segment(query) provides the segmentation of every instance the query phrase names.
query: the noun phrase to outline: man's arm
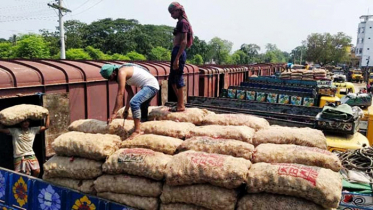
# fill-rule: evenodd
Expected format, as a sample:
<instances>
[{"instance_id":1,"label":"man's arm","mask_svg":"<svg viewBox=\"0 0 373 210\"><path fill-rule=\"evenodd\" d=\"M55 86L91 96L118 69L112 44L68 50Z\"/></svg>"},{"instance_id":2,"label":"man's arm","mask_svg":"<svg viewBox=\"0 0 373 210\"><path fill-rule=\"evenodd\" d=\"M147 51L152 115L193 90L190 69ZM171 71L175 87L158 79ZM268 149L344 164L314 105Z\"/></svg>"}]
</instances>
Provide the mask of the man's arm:
<instances>
[{"instance_id":1,"label":"man's arm","mask_svg":"<svg viewBox=\"0 0 373 210\"><path fill-rule=\"evenodd\" d=\"M117 93L115 105L111 116L108 121L109 123L114 119L115 119L117 113L119 109L123 107L123 100L125 92L126 80L126 72L124 71L119 71L118 69L118 91Z\"/></svg>"},{"instance_id":2,"label":"man's arm","mask_svg":"<svg viewBox=\"0 0 373 210\"><path fill-rule=\"evenodd\" d=\"M186 47L187 43L187 33L180 33L180 40L181 38L180 47L178 53L175 58L175 60L173 64L173 70L178 70L179 68L179 60Z\"/></svg>"},{"instance_id":3,"label":"man's arm","mask_svg":"<svg viewBox=\"0 0 373 210\"><path fill-rule=\"evenodd\" d=\"M40 132L42 132L48 129L50 125L50 120L49 113L46 118L46 121L45 126L41 126L40 129L39 133Z\"/></svg>"},{"instance_id":4,"label":"man's arm","mask_svg":"<svg viewBox=\"0 0 373 210\"><path fill-rule=\"evenodd\" d=\"M125 119L127 119L129 113L128 113L130 106L130 101L134 95L134 93L131 87L131 86L126 85L127 97L125 108L123 114L122 118L123 117Z\"/></svg>"},{"instance_id":5,"label":"man's arm","mask_svg":"<svg viewBox=\"0 0 373 210\"><path fill-rule=\"evenodd\" d=\"M0 124L0 133L2 133L10 135L11 134L9 129L4 129L1 123Z\"/></svg>"}]
</instances>

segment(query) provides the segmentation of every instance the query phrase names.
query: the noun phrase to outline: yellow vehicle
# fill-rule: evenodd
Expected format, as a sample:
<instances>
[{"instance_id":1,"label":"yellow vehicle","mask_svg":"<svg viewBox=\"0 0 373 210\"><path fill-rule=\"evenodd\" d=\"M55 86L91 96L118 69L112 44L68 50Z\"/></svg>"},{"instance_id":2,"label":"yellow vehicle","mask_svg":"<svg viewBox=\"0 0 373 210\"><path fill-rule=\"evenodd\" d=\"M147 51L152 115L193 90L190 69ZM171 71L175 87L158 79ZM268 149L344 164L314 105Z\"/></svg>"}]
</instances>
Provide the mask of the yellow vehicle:
<instances>
[{"instance_id":1,"label":"yellow vehicle","mask_svg":"<svg viewBox=\"0 0 373 210\"><path fill-rule=\"evenodd\" d=\"M319 107L322 108L326 105L328 104L326 103L333 103L337 105L340 105L341 102L339 97L335 96L322 96L320 99Z\"/></svg>"},{"instance_id":2,"label":"yellow vehicle","mask_svg":"<svg viewBox=\"0 0 373 210\"><path fill-rule=\"evenodd\" d=\"M372 86L373 82L373 73L370 73L369 76L369 84L371 84Z\"/></svg>"},{"instance_id":3,"label":"yellow vehicle","mask_svg":"<svg viewBox=\"0 0 373 210\"><path fill-rule=\"evenodd\" d=\"M353 135L342 135L325 133L325 136L327 140L327 147L330 152L337 151L343 152L350 149L359 149L363 147L368 147L371 145L369 140L362 134L359 132L357 132Z\"/></svg>"},{"instance_id":4,"label":"yellow vehicle","mask_svg":"<svg viewBox=\"0 0 373 210\"><path fill-rule=\"evenodd\" d=\"M371 106L363 109L364 115L364 116L361 120L359 126L359 131L364 134L367 137L370 144L371 146L373 143L373 106Z\"/></svg>"},{"instance_id":5,"label":"yellow vehicle","mask_svg":"<svg viewBox=\"0 0 373 210\"><path fill-rule=\"evenodd\" d=\"M342 97L347 95L349 93L356 93L355 88L353 84L349 82L345 82L343 83L333 83L333 85L337 87L337 90L336 95L338 98L342 98Z\"/></svg>"},{"instance_id":6,"label":"yellow vehicle","mask_svg":"<svg viewBox=\"0 0 373 210\"><path fill-rule=\"evenodd\" d=\"M351 82L358 82L362 83L363 81L362 71L360 70L352 70L350 71L351 77Z\"/></svg>"}]
</instances>

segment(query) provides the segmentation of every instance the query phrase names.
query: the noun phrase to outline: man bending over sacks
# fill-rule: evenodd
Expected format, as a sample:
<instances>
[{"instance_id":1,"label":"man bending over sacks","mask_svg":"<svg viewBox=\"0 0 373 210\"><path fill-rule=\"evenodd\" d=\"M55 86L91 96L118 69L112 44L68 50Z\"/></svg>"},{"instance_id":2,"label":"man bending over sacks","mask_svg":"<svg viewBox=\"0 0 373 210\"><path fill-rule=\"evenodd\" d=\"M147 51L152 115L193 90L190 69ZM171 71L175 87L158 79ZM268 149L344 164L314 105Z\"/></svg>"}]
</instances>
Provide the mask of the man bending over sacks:
<instances>
[{"instance_id":1,"label":"man bending over sacks","mask_svg":"<svg viewBox=\"0 0 373 210\"><path fill-rule=\"evenodd\" d=\"M141 113L141 107L144 106L146 107L146 112L152 98L156 95L159 90L159 84L156 78L151 74L144 68L140 66L135 64L128 63L123 65L104 64L101 69L100 74L106 79L110 81L116 81L118 84L118 90L115 105L111 116L108 120L109 124L115 118L118 110L123 107L123 102L125 91L126 90L128 95L127 100L123 114L123 118L126 119L128 116L128 111L130 106L135 124L135 131L129 138L133 138L138 135L142 134L140 127ZM136 94L134 94L131 85L142 89Z\"/></svg>"},{"instance_id":2,"label":"man bending over sacks","mask_svg":"<svg viewBox=\"0 0 373 210\"><path fill-rule=\"evenodd\" d=\"M49 115L47 115L45 125L46 126L30 127L30 120L26 120L20 123L18 128L3 128L0 123L0 132L7 134L12 136L13 147L14 165L14 170L27 175L31 175L35 177L38 177L40 173L40 166L38 161L33 150L33 145L35 138L36 134L43 132L48 129L50 124Z\"/></svg>"}]
</instances>

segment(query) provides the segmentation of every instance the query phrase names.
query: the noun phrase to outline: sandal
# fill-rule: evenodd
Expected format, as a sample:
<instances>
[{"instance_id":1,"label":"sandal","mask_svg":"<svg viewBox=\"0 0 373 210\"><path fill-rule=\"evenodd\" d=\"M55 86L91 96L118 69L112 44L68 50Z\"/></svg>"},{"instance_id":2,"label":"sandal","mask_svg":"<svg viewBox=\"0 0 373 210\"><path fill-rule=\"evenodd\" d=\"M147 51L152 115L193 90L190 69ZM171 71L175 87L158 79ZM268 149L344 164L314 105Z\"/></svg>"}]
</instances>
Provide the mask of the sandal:
<instances>
[{"instance_id":1,"label":"sandal","mask_svg":"<svg viewBox=\"0 0 373 210\"><path fill-rule=\"evenodd\" d=\"M169 111L172 112L183 112L186 110L184 109L181 110L177 108L177 106L174 106L170 108Z\"/></svg>"}]
</instances>

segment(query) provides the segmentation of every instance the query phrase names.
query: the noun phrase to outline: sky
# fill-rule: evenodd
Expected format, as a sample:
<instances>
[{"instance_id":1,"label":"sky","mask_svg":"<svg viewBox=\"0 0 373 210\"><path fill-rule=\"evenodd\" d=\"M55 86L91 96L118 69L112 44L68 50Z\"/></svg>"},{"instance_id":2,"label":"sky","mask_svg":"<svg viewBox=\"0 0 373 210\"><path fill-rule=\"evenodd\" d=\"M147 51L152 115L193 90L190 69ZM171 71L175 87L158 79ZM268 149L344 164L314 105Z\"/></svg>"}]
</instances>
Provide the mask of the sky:
<instances>
[{"instance_id":1,"label":"sky","mask_svg":"<svg viewBox=\"0 0 373 210\"><path fill-rule=\"evenodd\" d=\"M207 42L216 37L233 42L233 51L239 49L241 45L253 43L259 45L264 53L266 43L276 44L279 49L289 52L296 47L312 33L332 33L343 32L352 37L352 44L356 45L357 30L361 15L373 14L373 0L179 0L185 9L193 28L195 35ZM149 24L175 26L176 22L170 15L167 10L170 0L63 0L63 6L73 11L64 16L64 20L70 20L74 19L88 24L94 21L106 18L116 19L121 18L138 20L142 24ZM58 17L56 11L48 7L46 3L57 3L53 0L0 0L0 38L8 39L14 34L38 33L40 28L55 31L58 24Z\"/></svg>"}]
</instances>

